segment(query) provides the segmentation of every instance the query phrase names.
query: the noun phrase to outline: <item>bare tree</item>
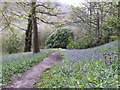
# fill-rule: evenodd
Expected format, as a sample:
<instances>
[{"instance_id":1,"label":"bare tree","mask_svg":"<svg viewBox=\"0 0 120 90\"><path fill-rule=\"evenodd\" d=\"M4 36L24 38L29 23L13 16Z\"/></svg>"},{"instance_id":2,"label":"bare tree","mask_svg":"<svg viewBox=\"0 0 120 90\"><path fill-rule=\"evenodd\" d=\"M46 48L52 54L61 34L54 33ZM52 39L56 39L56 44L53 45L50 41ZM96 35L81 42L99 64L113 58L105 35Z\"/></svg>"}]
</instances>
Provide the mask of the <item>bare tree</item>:
<instances>
[{"instance_id":1,"label":"bare tree","mask_svg":"<svg viewBox=\"0 0 120 90\"><path fill-rule=\"evenodd\" d=\"M84 26L83 28L87 30L89 30L87 31L93 35L98 39L101 37L102 37L103 31L103 26L107 19L109 17L115 14L115 9L114 11L115 7L114 4L111 2L85 2L87 3L83 3L83 7L79 8L77 7L73 7L72 9L72 13L74 13L70 16L72 16L71 23L72 24L74 23L80 25L80 26L83 25L81 26L85 25Z\"/></svg>"}]
</instances>

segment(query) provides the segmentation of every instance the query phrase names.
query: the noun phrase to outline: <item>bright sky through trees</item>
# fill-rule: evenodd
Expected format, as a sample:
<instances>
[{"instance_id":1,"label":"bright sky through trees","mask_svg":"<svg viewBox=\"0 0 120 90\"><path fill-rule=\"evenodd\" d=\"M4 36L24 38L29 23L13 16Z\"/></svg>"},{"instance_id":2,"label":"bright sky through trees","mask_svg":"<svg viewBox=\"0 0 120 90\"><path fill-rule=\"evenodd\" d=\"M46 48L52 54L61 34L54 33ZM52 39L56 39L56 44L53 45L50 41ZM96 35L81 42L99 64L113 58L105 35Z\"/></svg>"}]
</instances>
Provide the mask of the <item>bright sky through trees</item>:
<instances>
[{"instance_id":1,"label":"bright sky through trees","mask_svg":"<svg viewBox=\"0 0 120 90\"><path fill-rule=\"evenodd\" d=\"M71 5L78 6L79 6L81 2L84 2L84 0L57 0L60 2Z\"/></svg>"},{"instance_id":2,"label":"bright sky through trees","mask_svg":"<svg viewBox=\"0 0 120 90\"><path fill-rule=\"evenodd\" d=\"M80 3L83 3L84 1L93 2L112 2L113 1L118 2L120 0L58 0L58 2L59 2L70 5L76 6L80 6Z\"/></svg>"}]
</instances>

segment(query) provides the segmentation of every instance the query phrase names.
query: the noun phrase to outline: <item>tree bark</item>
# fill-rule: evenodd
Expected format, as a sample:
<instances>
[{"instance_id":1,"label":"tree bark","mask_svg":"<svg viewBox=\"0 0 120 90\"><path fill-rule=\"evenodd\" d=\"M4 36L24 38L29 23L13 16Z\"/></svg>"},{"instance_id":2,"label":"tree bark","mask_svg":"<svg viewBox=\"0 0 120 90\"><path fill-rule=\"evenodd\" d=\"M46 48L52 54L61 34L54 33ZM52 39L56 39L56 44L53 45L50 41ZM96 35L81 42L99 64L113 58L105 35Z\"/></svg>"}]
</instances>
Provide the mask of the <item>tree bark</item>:
<instances>
[{"instance_id":1,"label":"tree bark","mask_svg":"<svg viewBox=\"0 0 120 90\"><path fill-rule=\"evenodd\" d=\"M120 46L120 31L119 33L120 27L120 0L118 3L118 43ZM118 50L119 54L118 52L118 58L120 58L120 47L118 45ZM118 65L120 65L120 62L118 62ZM120 67L118 67L118 70L120 70ZM119 75L120 75L120 74L119 73ZM119 87L120 87L120 86L119 85Z\"/></svg>"},{"instance_id":2,"label":"tree bark","mask_svg":"<svg viewBox=\"0 0 120 90\"><path fill-rule=\"evenodd\" d=\"M32 24L31 15L29 15L28 22L27 30L26 31L25 36L26 34L25 39L25 45L24 52L30 52L31 51L32 41Z\"/></svg>"},{"instance_id":3,"label":"tree bark","mask_svg":"<svg viewBox=\"0 0 120 90\"><path fill-rule=\"evenodd\" d=\"M37 24L36 11L36 0L33 1L35 2L32 2L31 6L32 12L31 10L32 14L32 22L33 36L33 53L35 53L39 52L39 44L38 39L39 41L38 36L38 31Z\"/></svg>"},{"instance_id":4,"label":"tree bark","mask_svg":"<svg viewBox=\"0 0 120 90\"><path fill-rule=\"evenodd\" d=\"M90 35L92 31L92 24L91 26L92 16L92 2L90 2Z\"/></svg>"},{"instance_id":5,"label":"tree bark","mask_svg":"<svg viewBox=\"0 0 120 90\"><path fill-rule=\"evenodd\" d=\"M118 35L120 41L120 31L119 33L120 27L120 0L118 3L118 33L119 31Z\"/></svg>"}]
</instances>

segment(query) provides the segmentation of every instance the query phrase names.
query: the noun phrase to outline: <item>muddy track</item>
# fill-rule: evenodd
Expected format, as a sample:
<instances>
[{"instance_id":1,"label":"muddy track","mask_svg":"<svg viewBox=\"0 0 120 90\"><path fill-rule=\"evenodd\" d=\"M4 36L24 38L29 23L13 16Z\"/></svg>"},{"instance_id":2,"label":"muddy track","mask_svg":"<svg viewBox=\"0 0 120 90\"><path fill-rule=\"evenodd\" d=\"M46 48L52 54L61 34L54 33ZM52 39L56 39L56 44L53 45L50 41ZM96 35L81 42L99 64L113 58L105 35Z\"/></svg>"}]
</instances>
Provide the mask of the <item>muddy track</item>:
<instances>
[{"instance_id":1,"label":"muddy track","mask_svg":"<svg viewBox=\"0 0 120 90\"><path fill-rule=\"evenodd\" d=\"M61 60L60 51L56 52L55 52L51 54L47 57L42 60L44 61L42 61L38 64L34 66L29 70L22 74L22 76L21 76L15 80L11 82L13 83L12 84L6 87L9 88L33 88L35 83L39 80L39 76L41 76L44 71L49 68L53 67L53 65L60 62Z\"/></svg>"}]
</instances>

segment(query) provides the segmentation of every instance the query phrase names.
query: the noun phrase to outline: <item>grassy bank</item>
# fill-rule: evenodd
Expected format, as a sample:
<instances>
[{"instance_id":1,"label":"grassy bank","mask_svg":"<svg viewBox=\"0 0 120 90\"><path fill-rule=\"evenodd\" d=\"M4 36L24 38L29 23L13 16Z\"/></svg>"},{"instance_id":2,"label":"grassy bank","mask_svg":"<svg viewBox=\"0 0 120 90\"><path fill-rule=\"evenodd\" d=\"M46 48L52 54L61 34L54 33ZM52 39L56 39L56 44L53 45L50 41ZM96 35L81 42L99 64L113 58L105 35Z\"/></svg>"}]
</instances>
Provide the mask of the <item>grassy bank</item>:
<instances>
[{"instance_id":1,"label":"grassy bank","mask_svg":"<svg viewBox=\"0 0 120 90\"><path fill-rule=\"evenodd\" d=\"M46 50L44 51L40 51L42 52L33 55L33 54L28 55L28 57L21 57L21 58L17 60L13 60L7 61L2 63L2 84L5 85L9 84L11 81L11 80L15 78L14 76L17 76L29 69L36 64L43 60L43 58L47 57L48 55L55 51L56 50Z\"/></svg>"}]
</instances>

